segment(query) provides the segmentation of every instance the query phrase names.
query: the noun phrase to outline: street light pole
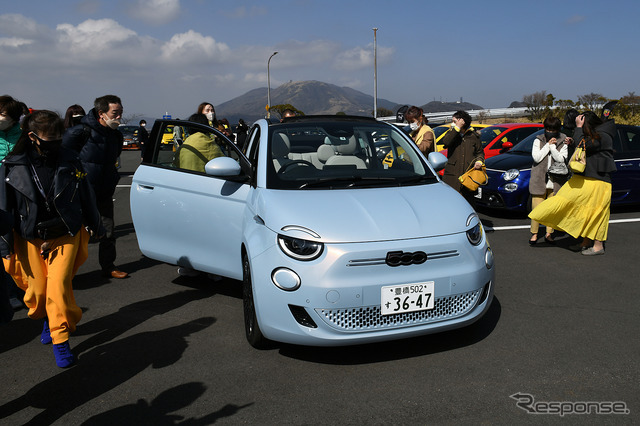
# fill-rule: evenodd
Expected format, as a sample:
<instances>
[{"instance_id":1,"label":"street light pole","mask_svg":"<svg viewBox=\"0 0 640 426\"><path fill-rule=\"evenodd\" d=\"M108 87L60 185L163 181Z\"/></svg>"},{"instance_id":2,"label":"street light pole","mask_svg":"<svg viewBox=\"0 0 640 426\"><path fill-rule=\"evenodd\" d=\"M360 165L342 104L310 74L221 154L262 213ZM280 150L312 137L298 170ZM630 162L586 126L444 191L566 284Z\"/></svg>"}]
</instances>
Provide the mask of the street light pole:
<instances>
[{"instance_id":1,"label":"street light pole","mask_svg":"<svg viewBox=\"0 0 640 426\"><path fill-rule=\"evenodd\" d=\"M270 59L278 53L276 50L270 57L269 56L267 68L268 78L268 92L267 111L267 118L270 118L270 109L271 105L270 96Z\"/></svg>"},{"instance_id":2,"label":"street light pole","mask_svg":"<svg viewBox=\"0 0 640 426\"><path fill-rule=\"evenodd\" d=\"M374 115L373 113L374 118L377 118L377 32L378 28L373 28L374 34Z\"/></svg>"}]
</instances>

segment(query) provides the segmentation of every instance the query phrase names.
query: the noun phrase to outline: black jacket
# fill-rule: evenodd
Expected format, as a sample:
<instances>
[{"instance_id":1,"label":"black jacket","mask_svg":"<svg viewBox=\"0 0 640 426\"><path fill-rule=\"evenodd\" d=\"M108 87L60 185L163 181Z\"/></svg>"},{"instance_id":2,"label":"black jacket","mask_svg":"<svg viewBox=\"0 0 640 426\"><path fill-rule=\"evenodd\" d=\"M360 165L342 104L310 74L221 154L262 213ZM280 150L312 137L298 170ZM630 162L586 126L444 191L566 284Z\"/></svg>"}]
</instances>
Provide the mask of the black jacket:
<instances>
[{"instance_id":1,"label":"black jacket","mask_svg":"<svg viewBox=\"0 0 640 426\"><path fill-rule=\"evenodd\" d=\"M54 192L53 206L71 235L75 235L83 225L88 226L100 235L104 233L92 188L86 178L80 160L75 152L61 147L58 157L57 166L53 182ZM22 237L28 240L37 239L36 226L39 204L39 193L32 176L27 153L6 156L0 169L0 210L5 210L11 214L15 224L14 229ZM0 238L0 255L6 256L13 252L13 234L10 230Z\"/></svg>"},{"instance_id":2,"label":"black jacket","mask_svg":"<svg viewBox=\"0 0 640 426\"><path fill-rule=\"evenodd\" d=\"M616 168L615 162L613 156L613 140L616 130L615 123L613 120L609 120L596 128L596 132L600 135L600 139L591 139L584 136L582 128L576 128L574 135L574 143L578 144L583 138L585 139L586 157L586 165L585 170L582 174L587 177L598 179L606 182L611 183L610 173L615 172Z\"/></svg>"},{"instance_id":3,"label":"black jacket","mask_svg":"<svg viewBox=\"0 0 640 426\"><path fill-rule=\"evenodd\" d=\"M68 129L64 134L62 145L79 153L83 166L88 175L88 179L93 187L95 195L98 200L112 197L120 177L115 164L123 148L123 135L118 131L101 125L98 121L96 111L93 109L81 119L81 124Z\"/></svg>"}]
</instances>

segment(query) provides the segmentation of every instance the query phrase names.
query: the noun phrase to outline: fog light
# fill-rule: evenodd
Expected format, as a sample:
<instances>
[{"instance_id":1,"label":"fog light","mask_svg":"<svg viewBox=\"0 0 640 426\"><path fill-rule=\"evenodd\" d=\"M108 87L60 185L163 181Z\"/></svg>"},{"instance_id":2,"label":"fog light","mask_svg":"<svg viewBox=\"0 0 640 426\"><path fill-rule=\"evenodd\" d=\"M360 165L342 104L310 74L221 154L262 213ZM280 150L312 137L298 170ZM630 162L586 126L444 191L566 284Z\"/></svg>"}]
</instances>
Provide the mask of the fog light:
<instances>
[{"instance_id":1,"label":"fog light","mask_svg":"<svg viewBox=\"0 0 640 426\"><path fill-rule=\"evenodd\" d=\"M493 253L490 247L487 247L485 254L485 262L487 269L491 269L494 265L494 258Z\"/></svg>"},{"instance_id":2,"label":"fog light","mask_svg":"<svg viewBox=\"0 0 640 426\"><path fill-rule=\"evenodd\" d=\"M271 277L273 283L279 288L286 291L295 291L300 287L301 281L300 277L293 271L289 269L285 268L277 268L272 272Z\"/></svg>"},{"instance_id":3,"label":"fog light","mask_svg":"<svg viewBox=\"0 0 640 426\"><path fill-rule=\"evenodd\" d=\"M513 192L517 190L518 188L518 184L514 183L509 183L504 186L504 191L507 192Z\"/></svg>"}]
</instances>

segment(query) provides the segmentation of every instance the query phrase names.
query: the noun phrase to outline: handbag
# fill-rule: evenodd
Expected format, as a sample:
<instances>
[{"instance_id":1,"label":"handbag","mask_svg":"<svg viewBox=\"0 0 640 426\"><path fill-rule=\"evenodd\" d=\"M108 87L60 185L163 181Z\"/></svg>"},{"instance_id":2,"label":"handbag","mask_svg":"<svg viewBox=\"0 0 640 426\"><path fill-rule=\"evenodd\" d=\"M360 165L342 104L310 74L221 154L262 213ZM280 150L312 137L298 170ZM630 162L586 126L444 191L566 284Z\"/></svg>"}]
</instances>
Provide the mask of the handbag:
<instances>
[{"instance_id":1,"label":"handbag","mask_svg":"<svg viewBox=\"0 0 640 426\"><path fill-rule=\"evenodd\" d=\"M583 138L576 148L573 154L569 163L571 170L575 172L580 173L584 172L586 165L586 159L585 142Z\"/></svg>"},{"instance_id":2,"label":"handbag","mask_svg":"<svg viewBox=\"0 0 640 426\"><path fill-rule=\"evenodd\" d=\"M488 182L488 177L486 173L486 166L483 164L481 169L474 169L475 160L469 169L463 174L458 178L461 184L468 189L473 192L477 190L479 186L486 185Z\"/></svg>"}]
</instances>

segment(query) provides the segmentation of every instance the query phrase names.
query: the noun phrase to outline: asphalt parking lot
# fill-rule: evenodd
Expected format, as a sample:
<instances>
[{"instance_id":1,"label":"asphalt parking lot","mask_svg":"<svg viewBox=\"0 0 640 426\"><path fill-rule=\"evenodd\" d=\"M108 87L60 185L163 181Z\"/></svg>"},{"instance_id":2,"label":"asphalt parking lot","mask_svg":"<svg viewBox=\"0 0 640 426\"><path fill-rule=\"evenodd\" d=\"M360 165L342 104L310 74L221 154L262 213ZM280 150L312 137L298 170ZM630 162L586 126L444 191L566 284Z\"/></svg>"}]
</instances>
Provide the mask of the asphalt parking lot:
<instances>
[{"instance_id":1,"label":"asphalt parking lot","mask_svg":"<svg viewBox=\"0 0 640 426\"><path fill-rule=\"evenodd\" d=\"M496 297L486 317L469 327L440 334L387 343L335 348L314 348L279 345L267 350L254 350L244 339L240 285L234 281L179 277L174 266L147 259L139 251L129 211L129 185L140 155L136 151L123 153L120 186L116 192L116 227L118 239L118 266L132 275L126 280L110 280L100 276L95 243L90 245L90 259L82 266L74 282L76 300L85 313L70 341L79 363L66 371L55 366L51 347L40 344L41 322L28 319L25 310L18 311L11 323L0 327L0 384L0 423L8 425L37 424L80 425L125 424L138 425L191 424L511 424L563 422L597 424L638 424L640 366L638 256L640 229L640 206L613 210L606 256L586 257L567 249L572 239L562 236L555 247L544 243L528 247L528 221L525 216L480 212L496 257Z\"/></svg>"}]
</instances>

